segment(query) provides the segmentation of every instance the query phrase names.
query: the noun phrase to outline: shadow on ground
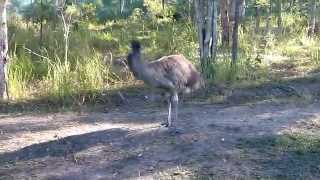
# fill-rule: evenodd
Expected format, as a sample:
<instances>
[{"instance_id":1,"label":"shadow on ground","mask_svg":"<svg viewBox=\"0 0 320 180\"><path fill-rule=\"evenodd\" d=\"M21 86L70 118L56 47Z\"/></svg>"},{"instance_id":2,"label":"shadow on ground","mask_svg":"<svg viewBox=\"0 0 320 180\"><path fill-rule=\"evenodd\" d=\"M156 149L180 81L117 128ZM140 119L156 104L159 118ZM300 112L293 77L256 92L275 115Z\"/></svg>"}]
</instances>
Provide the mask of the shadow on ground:
<instances>
[{"instance_id":1,"label":"shadow on ground","mask_svg":"<svg viewBox=\"0 0 320 180\"><path fill-rule=\"evenodd\" d=\"M0 113L9 113L13 114L22 113L40 113L55 112L67 110L82 111L103 111L107 109L111 110L115 108L119 108L133 105L138 103L142 106L146 102L145 95L150 94L150 89L141 84L124 86L118 89L109 90L104 92L84 92L63 97L58 98L46 97L20 102L0 102ZM218 102L218 103L239 105L273 98L302 97L308 96L310 98L319 96L320 88L320 75L317 73L299 78L293 78L276 82L269 82L254 86L250 85L239 88L224 87L215 85L211 85L205 89L198 91L191 96L187 96L183 99L188 100L195 98L196 100L205 101L211 96L223 96L225 97L223 101L219 101L214 100L212 103ZM120 92L125 99L123 99L119 93Z\"/></svg>"},{"instance_id":2,"label":"shadow on ground","mask_svg":"<svg viewBox=\"0 0 320 180\"><path fill-rule=\"evenodd\" d=\"M251 111L248 107L240 106L217 110L211 107L192 107L192 114L183 117L184 121L179 123L185 132L172 137L165 130L158 128L130 131L124 128L116 128L75 135L46 142L30 145L16 151L0 154L0 177L6 179L25 179L23 177L39 179L96 179L108 177L117 179L134 178L141 176L147 179L161 177L165 179L182 177L219 178L250 178L284 178L291 179L308 177L316 179L320 174L317 169L320 159L316 156L320 151L310 151L300 152L284 144L282 135L275 135L281 126L301 120L308 120L313 114L287 116L286 114L296 110L277 106L267 109L265 105L260 105ZM84 117L73 121L86 124L106 121L110 123L122 123L116 120L93 118L87 121ZM240 122L244 110L256 118L250 123ZM129 115L125 120L128 124L133 117ZM271 109L273 113L272 120L267 114ZM208 114L199 113L207 110ZM141 118L147 120L152 116ZM258 135L261 131L266 135ZM184 113L189 113L186 108ZM140 121L132 123L141 123Z\"/></svg>"},{"instance_id":3,"label":"shadow on ground","mask_svg":"<svg viewBox=\"0 0 320 180\"><path fill-rule=\"evenodd\" d=\"M320 166L319 168L320 159L319 155L320 150L320 146L319 139L317 141L316 148L312 148L305 144L296 142L300 140L299 139L283 134L285 135L270 135L259 137L250 137L240 138L238 142L237 147L243 150L243 155L245 159L255 163L257 168L256 171L258 177L266 177L278 179L320 179Z\"/></svg>"},{"instance_id":4,"label":"shadow on ground","mask_svg":"<svg viewBox=\"0 0 320 180\"><path fill-rule=\"evenodd\" d=\"M101 131L90 133L72 136L67 137L43 143L35 144L28 146L17 151L6 153L0 154L0 162L2 163L18 161L23 161L35 159L44 157L49 156L53 157L66 156L71 153L76 153L82 150L84 150L99 144L104 144L112 142L126 135L129 132L119 129L110 129L112 130Z\"/></svg>"}]
</instances>

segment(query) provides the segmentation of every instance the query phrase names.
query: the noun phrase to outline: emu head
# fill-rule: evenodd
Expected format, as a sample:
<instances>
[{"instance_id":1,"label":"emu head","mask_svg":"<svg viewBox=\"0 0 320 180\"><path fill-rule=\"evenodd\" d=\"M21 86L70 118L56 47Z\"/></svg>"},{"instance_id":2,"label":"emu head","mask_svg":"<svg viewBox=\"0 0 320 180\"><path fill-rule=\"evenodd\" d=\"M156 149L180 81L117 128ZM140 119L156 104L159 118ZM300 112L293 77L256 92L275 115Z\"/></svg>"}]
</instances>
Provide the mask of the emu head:
<instances>
[{"instance_id":1,"label":"emu head","mask_svg":"<svg viewBox=\"0 0 320 180\"><path fill-rule=\"evenodd\" d=\"M129 66L131 65L133 61L140 61L140 53L141 47L140 42L139 42L135 40L134 39L131 43L131 51L128 55L127 59Z\"/></svg>"},{"instance_id":2,"label":"emu head","mask_svg":"<svg viewBox=\"0 0 320 180\"><path fill-rule=\"evenodd\" d=\"M137 77L138 77L138 73L141 71L142 65L140 57L140 53L141 47L140 42L133 40L131 43L131 52L128 54L127 59L128 65L131 72L133 72L134 76Z\"/></svg>"},{"instance_id":3,"label":"emu head","mask_svg":"<svg viewBox=\"0 0 320 180\"><path fill-rule=\"evenodd\" d=\"M135 40L134 39L131 43L131 48L133 52L140 52L141 47L140 42L139 42Z\"/></svg>"}]
</instances>

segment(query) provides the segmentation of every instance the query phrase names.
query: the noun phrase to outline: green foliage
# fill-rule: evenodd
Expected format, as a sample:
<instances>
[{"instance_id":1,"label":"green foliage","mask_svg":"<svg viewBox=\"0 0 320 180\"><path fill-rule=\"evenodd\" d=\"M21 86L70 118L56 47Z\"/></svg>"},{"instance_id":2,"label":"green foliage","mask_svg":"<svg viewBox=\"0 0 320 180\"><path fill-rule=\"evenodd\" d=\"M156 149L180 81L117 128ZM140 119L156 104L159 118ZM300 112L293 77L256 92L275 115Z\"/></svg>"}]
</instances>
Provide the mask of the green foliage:
<instances>
[{"instance_id":1,"label":"green foliage","mask_svg":"<svg viewBox=\"0 0 320 180\"><path fill-rule=\"evenodd\" d=\"M26 6L22 7L22 14L24 18L28 21L32 21L38 23L45 21L50 21L54 19L56 19L57 13L54 6L54 3L51 1L35 0L33 3Z\"/></svg>"},{"instance_id":2,"label":"green foliage","mask_svg":"<svg viewBox=\"0 0 320 180\"><path fill-rule=\"evenodd\" d=\"M96 8L97 8L95 4L93 3L85 3L80 5L81 16L81 20L86 21L94 21L96 18Z\"/></svg>"},{"instance_id":3,"label":"green foliage","mask_svg":"<svg viewBox=\"0 0 320 180\"><path fill-rule=\"evenodd\" d=\"M14 58L8 68L9 89L12 99L25 99L42 96L50 96L54 101L73 103L78 94L86 93L93 98L95 93L110 89L114 83L128 81L131 77L118 75L115 69L103 61L105 54L112 54L112 57L125 56L129 49L128 45L132 39L139 39L143 46L143 53L146 60L155 59L168 54L182 54L199 68L198 45L196 30L191 18L185 18L177 21L172 17L177 12L186 14L190 10L185 1L179 1L175 3L166 3L164 10L160 1L149 0L145 1L138 0L125 5L125 13L120 16L119 1L88 1L81 3L68 5L65 10L67 17L75 16L81 21L76 21L71 29L69 44L69 57L67 63L61 60L64 54L63 46L64 40L61 21L56 14L43 15L46 11L55 12L50 1L41 5L37 0L32 8L38 8L38 14L27 14L33 11L26 11L33 6L26 6L23 13L24 19L18 18L9 21L10 52ZM294 11L284 11L282 15L282 30L277 29L277 16L273 15L270 22L270 31L263 30L257 33L254 29L254 20L246 18L243 27L239 29L239 58L236 63L232 65L228 47L222 49L219 41L216 59L212 60L203 70L204 75L210 83L218 84L223 83L240 83L247 82L251 83L270 80L270 67L264 56L279 55L294 59L308 59L314 68L319 67L319 46L316 39L306 37L307 16L302 16ZM39 18L44 18L43 37L42 47L39 46ZM266 10L269 6L269 1L259 1L258 4L262 10L262 16L266 15ZM247 17L253 17L254 13L250 12L254 7L255 1L248 1ZM24 21L31 18L35 23ZM262 20L261 25L265 25L266 21ZM31 53L24 48L31 49Z\"/></svg>"}]
</instances>

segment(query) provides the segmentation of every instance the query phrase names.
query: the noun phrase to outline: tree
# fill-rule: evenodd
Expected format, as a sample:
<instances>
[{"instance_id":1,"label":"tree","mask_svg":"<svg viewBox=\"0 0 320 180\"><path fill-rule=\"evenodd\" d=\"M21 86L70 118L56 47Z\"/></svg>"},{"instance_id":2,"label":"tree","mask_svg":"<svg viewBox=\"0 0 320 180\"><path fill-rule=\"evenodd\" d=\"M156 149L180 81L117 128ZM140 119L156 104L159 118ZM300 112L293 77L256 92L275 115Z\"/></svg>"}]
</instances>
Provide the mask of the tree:
<instances>
[{"instance_id":1,"label":"tree","mask_svg":"<svg viewBox=\"0 0 320 180\"><path fill-rule=\"evenodd\" d=\"M125 4L125 0L120 0L120 4L119 2L120 8L120 15L123 15Z\"/></svg>"},{"instance_id":2,"label":"tree","mask_svg":"<svg viewBox=\"0 0 320 180\"><path fill-rule=\"evenodd\" d=\"M6 86L5 75L5 65L8 58L8 45L7 28L6 9L8 2L7 0L0 0L0 17L1 15L0 22L0 100L2 100L3 99Z\"/></svg>"},{"instance_id":3,"label":"tree","mask_svg":"<svg viewBox=\"0 0 320 180\"><path fill-rule=\"evenodd\" d=\"M235 13L236 1L234 0L220 0L220 14L221 18L222 34L221 33L222 41L222 46L227 47L229 47L230 37L231 33L232 34L234 22L235 20ZM243 0L239 6L239 22L240 20L244 16L245 10L245 1Z\"/></svg>"},{"instance_id":4,"label":"tree","mask_svg":"<svg viewBox=\"0 0 320 180\"><path fill-rule=\"evenodd\" d=\"M259 32L260 26L260 8L259 1L257 0L255 2L255 31L256 33Z\"/></svg>"},{"instance_id":5,"label":"tree","mask_svg":"<svg viewBox=\"0 0 320 180\"><path fill-rule=\"evenodd\" d=\"M32 3L27 6L23 8L22 14L24 18L28 21L32 21L33 23L40 24L39 35L39 42L40 46L42 46L43 40L43 31L44 23L46 22L53 21L56 19L57 15L55 10L55 6L53 2L54 1L42 0L33 0Z\"/></svg>"},{"instance_id":6,"label":"tree","mask_svg":"<svg viewBox=\"0 0 320 180\"><path fill-rule=\"evenodd\" d=\"M308 35L309 37L313 36L315 32L316 22L316 1L314 0L310 0L310 11L309 9L310 15L310 19L309 24Z\"/></svg>"},{"instance_id":7,"label":"tree","mask_svg":"<svg viewBox=\"0 0 320 180\"><path fill-rule=\"evenodd\" d=\"M234 22L232 36L232 64L236 64L235 63L238 57L238 31L240 15L241 4L243 3L243 0L234 0L235 2L235 7Z\"/></svg>"},{"instance_id":8,"label":"tree","mask_svg":"<svg viewBox=\"0 0 320 180\"><path fill-rule=\"evenodd\" d=\"M272 0L269 0L269 6L267 8L267 18L266 22L267 20L266 25L266 33L268 34L270 31L270 23L272 15Z\"/></svg>"},{"instance_id":9,"label":"tree","mask_svg":"<svg viewBox=\"0 0 320 180\"><path fill-rule=\"evenodd\" d=\"M229 26L229 22L228 7L229 5L228 0L220 0L220 4L219 4L220 9L221 25L222 30L221 34L222 40L222 46L229 46L229 38L230 40L229 33L230 33Z\"/></svg>"},{"instance_id":10,"label":"tree","mask_svg":"<svg viewBox=\"0 0 320 180\"><path fill-rule=\"evenodd\" d=\"M74 17L80 15L77 13L79 13L76 6L74 4L68 5L67 6L65 2L62 4L61 17L63 25L64 36L65 48L64 59L66 63L68 59L69 39L70 29L72 25L74 18Z\"/></svg>"},{"instance_id":11,"label":"tree","mask_svg":"<svg viewBox=\"0 0 320 180\"><path fill-rule=\"evenodd\" d=\"M277 0L278 13L277 14L277 25L279 30L281 31L282 27L282 0ZM301 1L302 0L298 1L301 2Z\"/></svg>"},{"instance_id":12,"label":"tree","mask_svg":"<svg viewBox=\"0 0 320 180\"><path fill-rule=\"evenodd\" d=\"M211 60L215 58L216 53L217 39L217 1L215 0L210 0L206 1L200 0L196 0L195 2L196 20L198 36L198 40L200 49L200 56L201 66L203 70L208 67L208 66L211 62Z\"/></svg>"}]
</instances>

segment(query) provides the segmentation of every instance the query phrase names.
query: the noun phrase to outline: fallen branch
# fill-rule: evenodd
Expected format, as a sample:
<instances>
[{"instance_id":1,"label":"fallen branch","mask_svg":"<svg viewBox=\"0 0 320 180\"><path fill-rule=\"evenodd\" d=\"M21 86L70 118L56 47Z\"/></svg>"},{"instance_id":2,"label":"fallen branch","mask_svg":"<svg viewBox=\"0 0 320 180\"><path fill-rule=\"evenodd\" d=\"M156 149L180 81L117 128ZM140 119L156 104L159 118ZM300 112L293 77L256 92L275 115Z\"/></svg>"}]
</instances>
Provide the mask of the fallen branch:
<instances>
[{"instance_id":1,"label":"fallen branch","mask_svg":"<svg viewBox=\"0 0 320 180\"><path fill-rule=\"evenodd\" d=\"M52 60L50 58L43 56L35 52L28 48L24 47L22 47L30 53L42 58L49 60Z\"/></svg>"}]
</instances>

